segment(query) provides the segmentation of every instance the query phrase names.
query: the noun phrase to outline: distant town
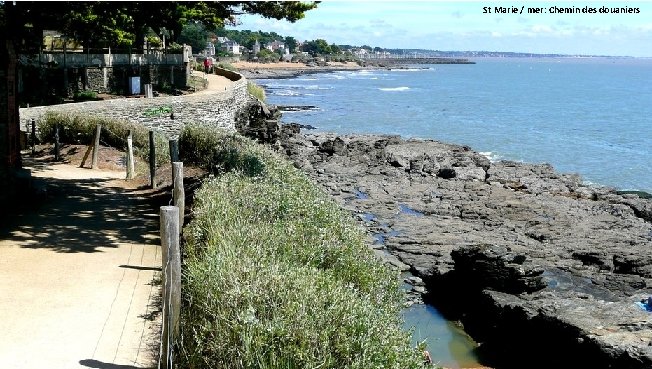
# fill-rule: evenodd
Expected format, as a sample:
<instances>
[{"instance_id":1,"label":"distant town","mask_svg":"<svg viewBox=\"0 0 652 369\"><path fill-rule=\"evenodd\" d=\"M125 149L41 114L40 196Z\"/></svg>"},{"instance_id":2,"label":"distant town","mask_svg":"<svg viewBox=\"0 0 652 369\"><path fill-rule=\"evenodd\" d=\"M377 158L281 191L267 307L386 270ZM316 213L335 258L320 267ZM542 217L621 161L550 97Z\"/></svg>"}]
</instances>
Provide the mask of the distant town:
<instances>
[{"instance_id":1,"label":"distant town","mask_svg":"<svg viewBox=\"0 0 652 369\"><path fill-rule=\"evenodd\" d=\"M306 41L299 41L292 37L282 36L273 32L221 30L218 35L207 32L206 46L198 54L210 57L239 57L247 60L276 61L298 61L313 57L322 57L351 60L356 59L390 59L413 58L451 58L514 57L518 58L539 57L606 57L599 55L537 54L537 53L494 51L446 51L422 49L403 49L374 47L366 45L359 46L349 45L336 45L322 39Z\"/></svg>"}]
</instances>

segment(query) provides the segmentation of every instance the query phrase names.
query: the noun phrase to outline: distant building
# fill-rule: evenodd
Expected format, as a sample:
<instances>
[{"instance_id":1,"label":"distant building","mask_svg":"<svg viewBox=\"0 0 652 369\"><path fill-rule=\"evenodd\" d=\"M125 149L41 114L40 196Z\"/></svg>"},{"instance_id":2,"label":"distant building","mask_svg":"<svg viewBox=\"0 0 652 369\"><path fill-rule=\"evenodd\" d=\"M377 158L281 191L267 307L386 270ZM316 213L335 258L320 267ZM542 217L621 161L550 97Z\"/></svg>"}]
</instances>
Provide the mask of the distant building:
<instances>
[{"instance_id":1,"label":"distant building","mask_svg":"<svg viewBox=\"0 0 652 369\"><path fill-rule=\"evenodd\" d=\"M265 48L271 51L281 50L284 52L282 53L287 53L286 51L286 47L284 43L276 40L265 45Z\"/></svg>"},{"instance_id":2,"label":"distant building","mask_svg":"<svg viewBox=\"0 0 652 369\"><path fill-rule=\"evenodd\" d=\"M215 45L211 42L207 42L207 44L204 50L204 54L207 56L215 56L216 52Z\"/></svg>"},{"instance_id":3,"label":"distant building","mask_svg":"<svg viewBox=\"0 0 652 369\"><path fill-rule=\"evenodd\" d=\"M226 50L228 52L234 55L241 55L240 46L237 42L233 41L227 41L227 42L223 44L223 46Z\"/></svg>"},{"instance_id":4,"label":"distant building","mask_svg":"<svg viewBox=\"0 0 652 369\"><path fill-rule=\"evenodd\" d=\"M354 57L355 56L359 58L364 58L368 57L369 52L365 49L361 48L359 49L357 49L353 50Z\"/></svg>"},{"instance_id":5,"label":"distant building","mask_svg":"<svg viewBox=\"0 0 652 369\"><path fill-rule=\"evenodd\" d=\"M235 41L230 40L226 37L218 37L217 40L219 44L221 49L225 51L234 55L240 55L241 53L240 47L242 47Z\"/></svg>"},{"instance_id":6,"label":"distant building","mask_svg":"<svg viewBox=\"0 0 652 369\"><path fill-rule=\"evenodd\" d=\"M253 54L256 55L261 52L261 46L258 40L256 40L253 46Z\"/></svg>"}]
</instances>

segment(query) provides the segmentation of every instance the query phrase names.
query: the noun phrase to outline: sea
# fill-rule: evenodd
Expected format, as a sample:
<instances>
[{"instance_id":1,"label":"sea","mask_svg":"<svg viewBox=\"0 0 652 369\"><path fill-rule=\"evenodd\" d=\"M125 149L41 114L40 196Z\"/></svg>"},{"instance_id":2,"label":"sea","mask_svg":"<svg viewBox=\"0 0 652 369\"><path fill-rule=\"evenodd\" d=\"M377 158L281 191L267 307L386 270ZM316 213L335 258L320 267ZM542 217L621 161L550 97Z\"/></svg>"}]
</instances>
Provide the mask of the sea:
<instances>
[{"instance_id":1,"label":"sea","mask_svg":"<svg viewBox=\"0 0 652 369\"><path fill-rule=\"evenodd\" d=\"M476 64L430 65L413 65L406 68L347 71L303 75L292 79L260 79L255 81L266 89L268 104L310 107L305 110L285 112L282 121L314 126L318 132L396 134L408 138L431 139L468 146L492 160L508 160L532 163L550 163L558 172L579 174L586 184L612 187L616 189L652 192L652 59L630 58L568 58L484 58L472 59Z\"/></svg>"},{"instance_id":2,"label":"sea","mask_svg":"<svg viewBox=\"0 0 652 369\"><path fill-rule=\"evenodd\" d=\"M257 83L265 88L268 104L301 107L284 113L282 120L315 127L315 132L333 132L343 134L396 134L408 138L431 139L468 146L493 161L502 160L552 164L558 172L579 174L587 185L606 186L619 190L652 192L652 58L471 58L477 64L435 65L414 65L399 69L344 71L303 75L292 79L257 79ZM425 342L427 349L438 364L451 368L479 367L483 364L476 355L476 343L454 323L446 320L434 306L414 305L402 312L405 328L412 331L413 343Z\"/></svg>"}]
</instances>

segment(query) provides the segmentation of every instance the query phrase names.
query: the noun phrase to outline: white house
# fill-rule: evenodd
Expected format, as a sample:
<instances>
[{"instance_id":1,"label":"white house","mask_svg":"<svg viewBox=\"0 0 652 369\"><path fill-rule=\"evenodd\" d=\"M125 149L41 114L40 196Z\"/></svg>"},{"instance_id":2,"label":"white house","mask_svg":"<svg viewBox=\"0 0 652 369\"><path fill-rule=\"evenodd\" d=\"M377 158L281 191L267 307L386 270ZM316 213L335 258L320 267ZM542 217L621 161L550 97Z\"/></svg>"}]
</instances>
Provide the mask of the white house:
<instances>
[{"instance_id":1,"label":"white house","mask_svg":"<svg viewBox=\"0 0 652 369\"><path fill-rule=\"evenodd\" d=\"M241 55L240 46L237 42L231 40L226 37L218 37L217 40L220 45L221 49L225 50L225 51L234 55Z\"/></svg>"},{"instance_id":2,"label":"white house","mask_svg":"<svg viewBox=\"0 0 652 369\"><path fill-rule=\"evenodd\" d=\"M266 44L265 47L266 48L271 51L281 50L285 53L286 48L284 43L280 41L273 41L273 42Z\"/></svg>"},{"instance_id":3,"label":"white house","mask_svg":"<svg viewBox=\"0 0 652 369\"><path fill-rule=\"evenodd\" d=\"M215 49L215 45L211 42L207 42L206 46L204 50L204 54L207 56L215 56L216 51Z\"/></svg>"},{"instance_id":4,"label":"white house","mask_svg":"<svg viewBox=\"0 0 652 369\"><path fill-rule=\"evenodd\" d=\"M366 58L368 55L368 51L365 49L359 48L361 49L355 49L353 52L354 55L359 58Z\"/></svg>"},{"instance_id":5,"label":"white house","mask_svg":"<svg viewBox=\"0 0 652 369\"><path fill-rule=\"evenodd\" d=\"M241 55L240 46L237 42L233 41L228 41L225 43L221 45L226 49L226 51L234 55Z\"/></svg>"}]
</instances>

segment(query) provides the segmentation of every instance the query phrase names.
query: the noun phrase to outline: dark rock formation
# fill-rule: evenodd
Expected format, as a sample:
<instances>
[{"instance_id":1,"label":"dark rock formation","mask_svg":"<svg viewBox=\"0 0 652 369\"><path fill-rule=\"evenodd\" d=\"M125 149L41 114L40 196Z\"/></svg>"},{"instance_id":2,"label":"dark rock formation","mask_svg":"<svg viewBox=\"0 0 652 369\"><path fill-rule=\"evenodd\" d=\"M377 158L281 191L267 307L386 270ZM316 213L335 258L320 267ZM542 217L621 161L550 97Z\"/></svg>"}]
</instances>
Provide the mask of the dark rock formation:
<instances>
[{"instance_id":1,"label":"dark rock formation","mask_svg":"<svg viewBox=\"0 0 652 369\"><path fill-rule=\"evenodd\" d=\"M277 145L280 137L280 131L279 120L281 116L281 112L274 106L268 106L262 102L256 99L250 99L247 105L240 110L236 115L235 120L235 128L241 134L247 137L257 140L258 142L273 145Z\"/></svg>"},{"instance_id":2,"label":"dark rock formation","mask_svg":"<svg viewBox=\"0 0 652 369\"><path fill-rule=\"evenodd\" d=\"M557 173L550 165L491 161L467 147L434 141L404 140L396 136L338 136L331 134L301 135L295 127L283 130L282 151L347 209L356 214L375 240L376 253L393 256L392 264L409 269L426 283L429 299L450 317L461 321L469 333L480 342L496 367L515 368L583 367L600 368L652 368L652 314L635 304L652 294L652 201L632 194L618 194L614 189L585 186L578 175Z\"/></svg>"}]
</instances>

